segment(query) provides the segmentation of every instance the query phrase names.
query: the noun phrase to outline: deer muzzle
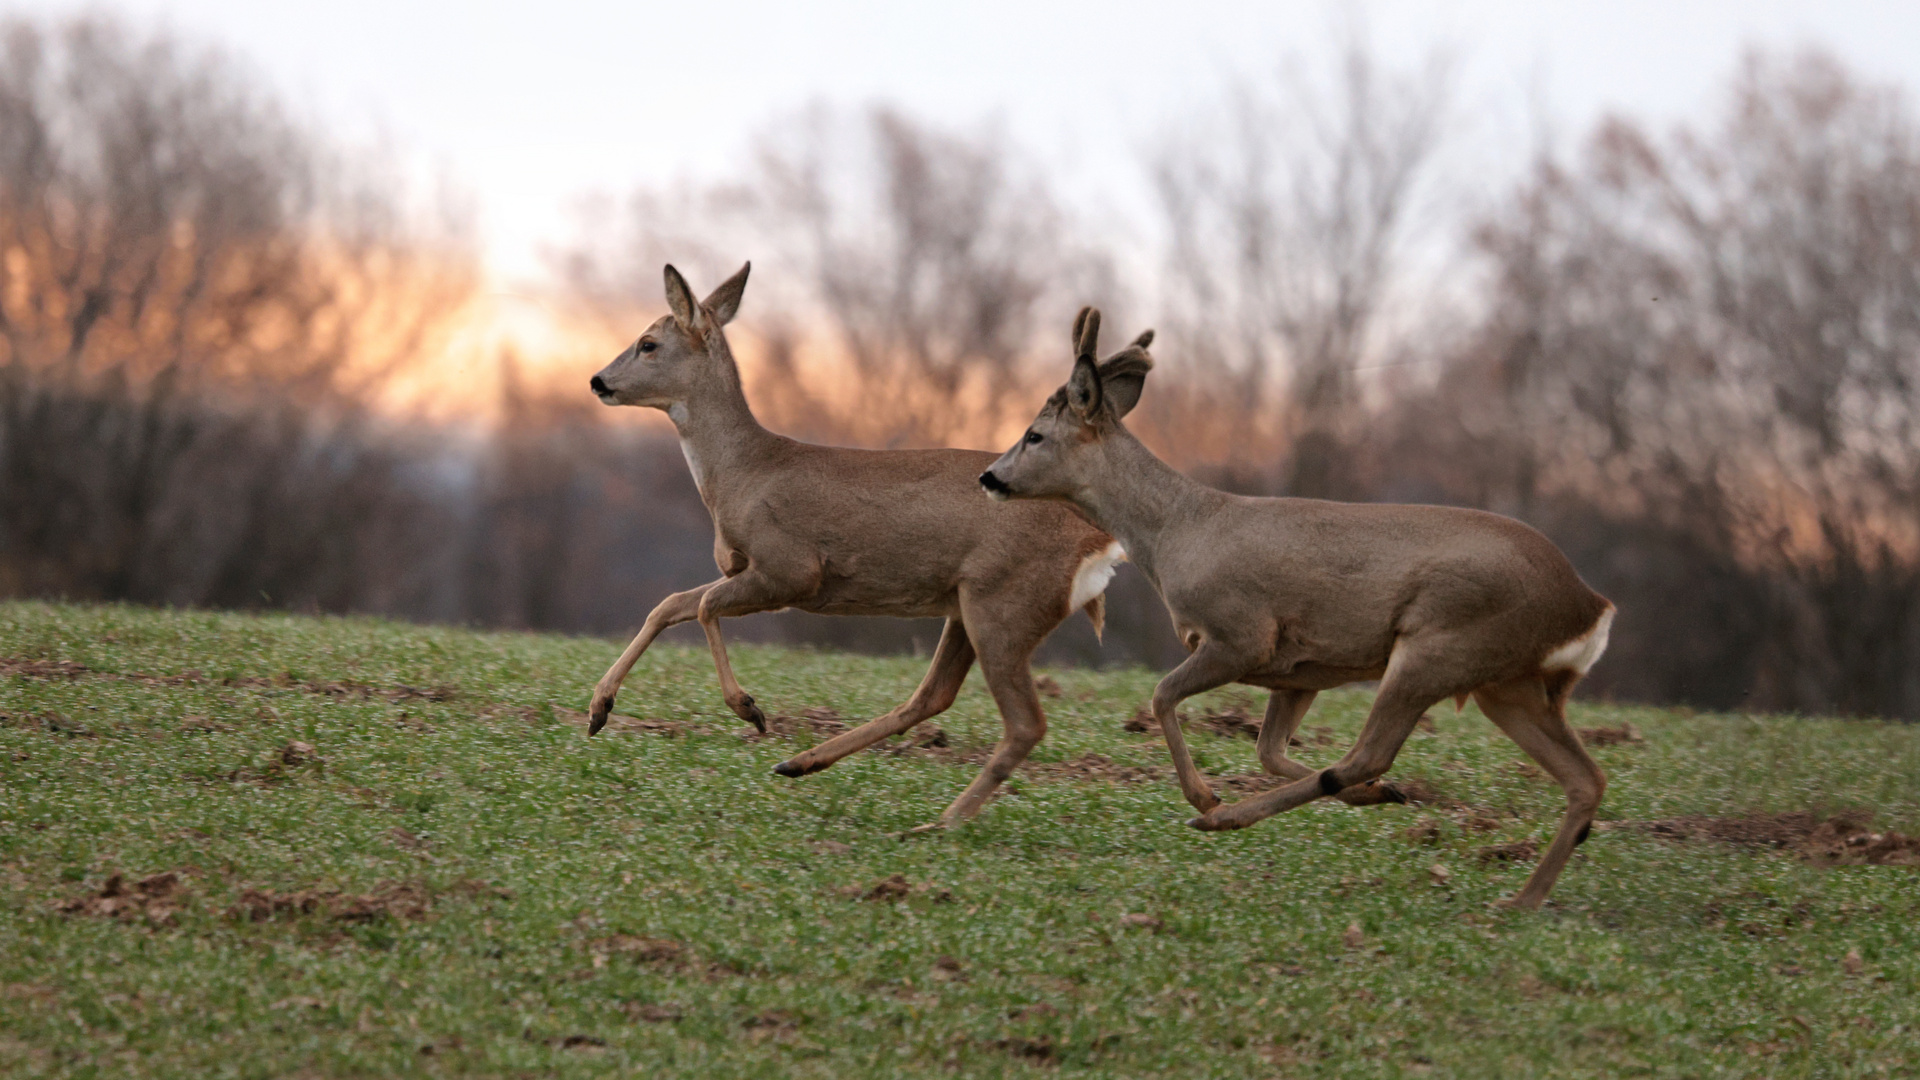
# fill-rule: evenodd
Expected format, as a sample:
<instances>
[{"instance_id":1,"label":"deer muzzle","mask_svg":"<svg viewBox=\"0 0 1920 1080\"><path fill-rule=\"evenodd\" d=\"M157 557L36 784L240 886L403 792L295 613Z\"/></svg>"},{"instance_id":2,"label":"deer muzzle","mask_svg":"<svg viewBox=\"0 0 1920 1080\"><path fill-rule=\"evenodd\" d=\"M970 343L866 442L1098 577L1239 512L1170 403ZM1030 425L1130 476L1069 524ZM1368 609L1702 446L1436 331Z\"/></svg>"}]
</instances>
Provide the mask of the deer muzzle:
<instances>
[{"instance_id":1,"label":"deer muzzle","mask_svg":"<svg viewBox=\"0 0 1920 1080\"><path fill-rule=\"evenodd\" d=\"M983 490L992 498L998 501L1005 501L1013 495L1012 489L989 469L981 474L978 479Z\"/></svg>"}]
</instances>

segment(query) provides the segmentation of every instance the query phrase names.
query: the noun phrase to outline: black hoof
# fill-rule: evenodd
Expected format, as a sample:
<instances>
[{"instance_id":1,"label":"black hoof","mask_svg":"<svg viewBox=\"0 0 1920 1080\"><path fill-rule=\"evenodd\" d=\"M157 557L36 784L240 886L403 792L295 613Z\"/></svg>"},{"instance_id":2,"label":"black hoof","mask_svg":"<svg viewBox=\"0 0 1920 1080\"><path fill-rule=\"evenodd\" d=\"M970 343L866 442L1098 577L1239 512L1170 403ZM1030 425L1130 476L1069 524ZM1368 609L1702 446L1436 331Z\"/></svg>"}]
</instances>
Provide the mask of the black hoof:
<instances>
[{"instance_id":1,"label":"black hoof","mask_svg":"<svg viewBox=\"0 0 1920 1080\"><path fill-rule=\"evenodd\" d=\"M783 777L794 778L806 775L808 770L790 761L784 761L775 765L772 770L775 774Z\"/></svg>"},{"instance_id":2,"label":"black hoof","mask_svg":"<svg viewBox=\"0 0 1920 1080\"><path fill-rule=\"evenodd\" d=\"M589 737L595 735L606 726L608 718L608 714L596 714L592 716L588 732Z\"/></svg>"},{"instance_id":3,"label":"black hoof","mask_svg":"<svg viewBox=\"0 0 1920 1080\"><path fill-rule=\"evenodd\" d=\"M1405 793L1391 782L1382 781L1378 782L1382 802L1394 804L1406 804L1410 801Z\"/></svg>"},{"instance_id":4,"label":"black hoof","mask_svg":"<svg viewBox=\"0 0 1920 1080\"><path fill-rule=\"evenodd\" d=\"M766 734L768 729L764 713L758 707L752 695L744 695L739 706L735 711L740 718L750 723L762 734Z\"/></svg>"}]
</instances>

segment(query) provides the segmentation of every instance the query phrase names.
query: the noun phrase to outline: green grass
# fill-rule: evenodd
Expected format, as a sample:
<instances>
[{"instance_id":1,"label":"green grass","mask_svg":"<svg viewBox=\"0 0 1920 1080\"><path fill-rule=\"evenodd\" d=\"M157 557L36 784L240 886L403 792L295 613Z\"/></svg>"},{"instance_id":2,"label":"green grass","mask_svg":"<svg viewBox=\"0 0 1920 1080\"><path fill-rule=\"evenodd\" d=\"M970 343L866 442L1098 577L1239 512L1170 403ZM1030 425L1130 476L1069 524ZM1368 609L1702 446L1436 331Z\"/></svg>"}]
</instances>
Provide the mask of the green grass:
<instances>
[{"instance_id":1,"label":"green grass","mask_svg":"<svg viewBox=\"0 0 1920 1080\"><path fill-rule=\"evenodd\" d=\"M1411 739L1395 766L1504 823L1476 834L1435 808L1313 805L1234 834L1198 834L1171 780L1126 783L1023 772L972 826L901 841L894 834L932 819L972 776L974 766L939 756L865 753L798 782L768 772L812 736L749 742L721 703L705 651L656 648L630 678L619 711L698 725L683 737L615 732L590 741L554 711L580 709L617 642L409 627L375 620L265 617L16 603L0 605L0 657L78 662L87 672L0 675L0 1076L531 1076L897 1077L905 1075L1190 1077L1915 1076L1920 1066L1920 871L1898 867L1821 869L1782 853L1599 829L1569 867L1545 912L1492 911L1529 867L1480 863L1481 846L1550 834L1561 799L1472 708ZM1920 727L1863 722L1728 716L1579 704L1578 725L1636 723L1648 741L1595 751L1612 778L1602 820L1871 806L1879 827L1920 833ZM910 693L920 663L746 646L733 650L741 681L772 714L823 706L854 717L877 714ZM1041 763L1097 755L1166 771L1164 747L1120 727L1155 681L1155 673L1060 671ZM433 898L426 917L333 918L327 907L254 922L228 914L246 890L372 892L400 881ZM186 867L185 896L170 924L59 912L117 871L131 878ZM1000 725L976 674L941 724L959 755L992 742ZM1251 742L1196 733L1202 767L1222 775L1255 771ZM1359 692L1324 695L1307 721L1351 738L1369 701ZM303 682L433 689L445 700L315 692ZM848 896L894 873L923 888L894 903ZM280 763L290 741L315 746L319 763ZM1437 845L1411 842L1408 826L1441 821ZM623 950L635 937L677 943L679 953ZM1298 752L1322 763L1338 746Z\"/></svg>"}]
</instances>

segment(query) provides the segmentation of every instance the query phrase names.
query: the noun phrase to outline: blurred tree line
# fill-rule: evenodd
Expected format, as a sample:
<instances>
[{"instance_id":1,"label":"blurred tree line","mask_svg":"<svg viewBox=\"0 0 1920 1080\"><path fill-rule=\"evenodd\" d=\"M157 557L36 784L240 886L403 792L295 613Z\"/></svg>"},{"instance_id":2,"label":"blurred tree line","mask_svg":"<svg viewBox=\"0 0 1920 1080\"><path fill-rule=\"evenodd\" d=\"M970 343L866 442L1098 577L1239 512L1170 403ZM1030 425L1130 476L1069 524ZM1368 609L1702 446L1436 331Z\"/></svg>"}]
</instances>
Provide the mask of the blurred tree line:
<instances>
[{"instance_id":1,"label":"blurred tree line","mask_svg":"<svg viewBox=\"0 0 1920 1080\"><path fill-rule=\"evenodd\" d=\"M1479 505L1535 523L1621 608L1612 647L1587 692L1711 707L1920 717L1920 129L1899 91L1863 83L1821 52L1748 58L1711 124L1660 134L1608 118L1568 152L1543 148L1517 183L1450 210L1448 69L1389 70L1350 42L1325 67L1232 87L1209 114L1162 140L1144 162L1156 213L1134 231L1069 209L1041 166L997 129L943 130L890 110L807 109L763 131L738 177L605 199L555 265L570 295L627 333L657 314L663 261L710 285L750 256L758 269L736 337L754 407L776 431L859 445L1004 445L1063 375L1070 314L1091 301L1125 327L1159 325L1159 365L1132 426L1182 468L1236 491ZM227 58L97 19L0 24L0 594L331 611L594 633L627 632L660 596L711 575L710 524L666 429L622 423L577 386L545 385L503 356L498 419L487 426L430 424L378 403L394 376L440 351L478 288L472 240L456 216L407 204L388 164L332 146ZM1156 597L1130 572L1115 581L1105 646L1077 619L1048 643L1054 662L1167 664L1180 656ZM929 648L938 626L781 613L743 621L741 636L867 649Z\"/></svg>"}]
</instances>

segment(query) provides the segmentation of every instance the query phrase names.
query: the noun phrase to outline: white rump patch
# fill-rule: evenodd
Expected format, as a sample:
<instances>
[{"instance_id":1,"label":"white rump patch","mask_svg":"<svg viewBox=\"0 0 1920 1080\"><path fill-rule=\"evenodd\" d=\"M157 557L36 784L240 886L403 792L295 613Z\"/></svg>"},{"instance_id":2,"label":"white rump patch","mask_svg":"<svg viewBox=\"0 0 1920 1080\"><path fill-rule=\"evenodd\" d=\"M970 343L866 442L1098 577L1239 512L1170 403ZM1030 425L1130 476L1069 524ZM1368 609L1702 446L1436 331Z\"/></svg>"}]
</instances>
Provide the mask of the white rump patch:
<instances>
[{"instance_id":1,"label":"white rump patch","mask_svg":"<svg viewBox=\"0 0 1920 1080\"><path fill-rule=\"evenodd\" d=\"M1587 632L1559 646L1547 655L1541 666L1543 670L1570 670L1583 677L1601 657L1608 644L1611 623L1615 612L1611 604Z\"/></svg>"},{"instance_id":2,"label":"white rump patch","mask_svg":"<svg viewBox=\"0 0 1920 1080\"><path fill-rule=\"evenodd\" d=\"M1069 614L1080 609L1104 592L1117 570L1117 565L1127 559L1126 551L1118 541L1113 541L1105 549L1084 556L1073 578L1067 609Z\"/></svg>"}]
</instances>

